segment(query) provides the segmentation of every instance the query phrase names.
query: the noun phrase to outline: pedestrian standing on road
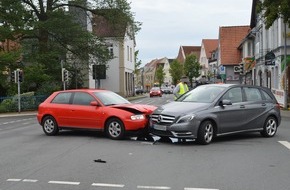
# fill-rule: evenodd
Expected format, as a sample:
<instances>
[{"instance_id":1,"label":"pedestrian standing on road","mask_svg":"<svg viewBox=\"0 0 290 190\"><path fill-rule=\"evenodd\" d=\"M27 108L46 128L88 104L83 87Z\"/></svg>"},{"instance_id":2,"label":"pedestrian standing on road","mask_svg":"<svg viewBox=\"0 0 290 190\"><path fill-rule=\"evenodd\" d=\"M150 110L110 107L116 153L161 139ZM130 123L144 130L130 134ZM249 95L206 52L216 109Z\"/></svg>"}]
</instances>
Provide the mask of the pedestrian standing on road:
<instances>
[{"instance_id":1,"label":"pedestrian standing on road","mask_svg":"<svg viewBox=\"0 0 290 190\"><path fill-rule=\"evenodd\" d=\"M189 90L187 84L188 78L185 76L181 78L179 83L176 86L173 91L173 93L175 97L175 99L176 99L181 96L181 95L185 93Z\"/></svg>"}]
</instances>

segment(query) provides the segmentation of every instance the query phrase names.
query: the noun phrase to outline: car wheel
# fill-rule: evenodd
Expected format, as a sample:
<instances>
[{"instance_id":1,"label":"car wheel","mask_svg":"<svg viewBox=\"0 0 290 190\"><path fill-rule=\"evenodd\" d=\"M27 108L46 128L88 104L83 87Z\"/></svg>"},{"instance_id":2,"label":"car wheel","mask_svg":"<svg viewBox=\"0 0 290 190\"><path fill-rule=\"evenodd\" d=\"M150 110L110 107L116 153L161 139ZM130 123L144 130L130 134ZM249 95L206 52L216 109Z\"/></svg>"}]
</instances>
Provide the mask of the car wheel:
<instances>
[{"instance_id":1,"label":"car wheel","mask_svg":"<svg viewBox=\"0 0 290 190\"><path fill-rule=\"evenodd\" d=\"M214 133L214 127L212 122L210 121L205 121L203 122L202 122L199 128L197 139L197 142L200 144L206 145L211 143L213 139Z\"/></svg>"},{"instance_id":2,"label":"car wheel","mask_svg":"<svg viewBox=\"0 0 290 190\"><path fill-rule=\"evenodd\" d=\"M275 118L271 116L267 118L264 125L263 131L261 131L261 135L265 137L272 137L276 134L277 130L277 122Z\"/></svg>"},{"instance_id":3,"label":"car wheel","mask_svg":"<svg viewBox=\"0 0 290 190\"><path fill-rule=\"evenodd\" d=\"M116 140L122 139L124 137L125 131L124 125L123 123L120 119L116 118L113 118L109 119L106 123L106 133L109 138Z\"/></svg>"},{"instance_id":4,"label":"car wheel","mask_svg":"<svg viewBox=\"0 0 290 190\"><path fill-rule=\"evenodd\" d=\"M55 119L51 116L46 116L42 121L42 125L44 133L49 136L53 136L57 134L59 131L58 125Z\"/></svg>"}]
</instances>

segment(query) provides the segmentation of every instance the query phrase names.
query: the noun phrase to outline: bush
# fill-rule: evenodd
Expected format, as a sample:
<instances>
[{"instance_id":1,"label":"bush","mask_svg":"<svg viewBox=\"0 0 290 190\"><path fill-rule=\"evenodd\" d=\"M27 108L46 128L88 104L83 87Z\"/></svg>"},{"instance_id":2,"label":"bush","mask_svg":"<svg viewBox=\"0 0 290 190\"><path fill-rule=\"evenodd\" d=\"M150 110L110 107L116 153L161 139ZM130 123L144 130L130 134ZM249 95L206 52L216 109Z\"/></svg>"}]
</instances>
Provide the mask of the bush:
<instances>
[{"instance_id":1,"label":"bush","mask_svg":"<svg viewBox=\"0 0 290 190\"><path fill-rule=\"evenodd\" d=\"M37 110L40 103L44 101L44 100L49 96L45 95L34 96L34 92L31 92L27 93L21 94L20 103L20 111L30 111ZM17 96L0 98L2 101L0 104L0 113L9 112L17 112L18 110L18 95L15 95Z\"/></svg>"},{"instance_id":2,"label":"bush","mask_svg":"<svg viewBox=\"0 0 290 190\"><path fill-rule=\"evenodd\" d=\"M11 98L6 98L1 102L0 107L0 112L13 112L18 111L18 102L16 102L12 99L14 98L9 97Z\"/></svg>"}]
</instances>

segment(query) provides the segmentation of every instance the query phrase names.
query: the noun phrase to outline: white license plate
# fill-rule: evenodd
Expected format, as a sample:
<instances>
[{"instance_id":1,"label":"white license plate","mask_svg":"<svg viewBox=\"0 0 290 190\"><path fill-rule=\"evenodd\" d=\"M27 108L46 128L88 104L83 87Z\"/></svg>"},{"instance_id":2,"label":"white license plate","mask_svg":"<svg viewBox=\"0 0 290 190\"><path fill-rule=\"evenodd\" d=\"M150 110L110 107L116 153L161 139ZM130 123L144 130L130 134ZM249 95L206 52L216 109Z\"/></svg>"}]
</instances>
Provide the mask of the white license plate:
<instances>
[{"instance_id":1,"label":"white license plate","mask_svg":"<svg viewBox=\"0 0 290 190\"><path fill-rule=\"evenodd\" d=\"M155 124L154 123L153 128L157 130L166 131L166 126L158 125L159 124Z\"/></svg>"}]
</instances>

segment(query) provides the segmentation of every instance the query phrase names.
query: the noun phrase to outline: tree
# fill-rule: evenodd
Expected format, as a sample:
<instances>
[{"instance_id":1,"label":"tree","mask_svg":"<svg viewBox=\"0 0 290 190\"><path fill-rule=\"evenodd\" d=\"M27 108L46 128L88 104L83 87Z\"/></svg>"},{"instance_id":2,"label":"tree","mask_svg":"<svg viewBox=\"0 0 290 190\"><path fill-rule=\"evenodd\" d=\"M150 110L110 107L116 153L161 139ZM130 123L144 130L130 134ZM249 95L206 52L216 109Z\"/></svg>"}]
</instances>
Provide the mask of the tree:
<instances>
[{"instance_id":1,"label":"tree","mask_svg":"<svg viewBox=\"0 0 290 190\"><path fill-rule=\"evenodd\" d=\"M142 63L142 61L138 59L139 50L135 51L135 73L136 75L139 74L140 67Z\"/></svg>"},{"instance_id":2,"label":"tree","mask_svg":"<svg viewBox=\"0 0 290 190\"><path fill-rule=\"evenodd\" d=\"M289 28L290 26L290 0L274 0L276 1L270 0L262 0L264 1L259 0L257 3L257 11L258 13L262 13L262 15L265 19L265 24L267 29L269 29L271 27L275 20L276 20L279 18L283 18L284 22L288 24Z\"/></svg>"},{"instance_id":3,"label":"tree","mask_svg":"<svg viewBox=\"0 0 290 190\"><path fill-rule=\"evenodd\" d=\"M178 80L180 80L181 76L182 78L183 72L183 66L181 65L182 64L177 61L179 60L174 60L170 65L169 73L170 73L172 78L173 84L177 84Z\"/></svg>"},{"instance_id":4,"label":"tree","mask_svg":"<svg viewBox=\"0 0 290 190\"><path fill-rule=\"evenodd\" d=\"M65 59L68 55L75 60L87 67L91 56L98 62L105 63L112 58L105 43L103 38L94 35L88 31L80 18L90 14L101 16L105 18L116 28L123 27L118 23L126 23L132 27L131 35L135 35L140 29L140 23L134 21L134 17L130 10L130 4L125 0L76 0L72 1L64 0L48 0L44 1L24 0L1 0L0 7L0 41L7 39L20 42L23 47L23 61L28 64L40 64L44 66L43 68L51 77L51 81L58 82L61 86L60 63L60 59Z\"/></svg>"},{"instance_id":5,"label":"tree","mask_svg":"<svg viewBox=\"0 0 290 190\"><path fill-rule=\"evenodd\" d=\"M202 67L199 63L195 55L193 54L191 54L187 56L184 64L184 72L186 76L188 76L190 82L191 88L192 86L192 79L195 78L199 77L200 75L200 70Z\"/></svg>"},{"instance_id":6,"label":"tree","mask_svg":"<svg viewBox=\"0 0 290 190\"><path fill-rule=\"evenodd\" d=\"M0 51L0 90L0 96L14 95L14 93L15 92L17 92L17 88L14 87L16 86L11 86L11 84L9 84L9 80L7 80L7 76L9 78L11 77L9 75L16 69L21 67L20 62L19 64L20 51L14 50L16 51L7 51L3 49L1 50ZM12 93L13 93L13 94L9 94Z\"/></svg>"},{"instance_id":7,"label":"tree","mask_svg":"<svg viewBox=\"0 0 290 190\"><path fill-rule=\"evenodd\" d=\"M165 73L163 69L163 66L162 65L158 65L156 72L156 78L159 84L160 87L164 82L164 79Z\"/></svg>"}]
</instances>

